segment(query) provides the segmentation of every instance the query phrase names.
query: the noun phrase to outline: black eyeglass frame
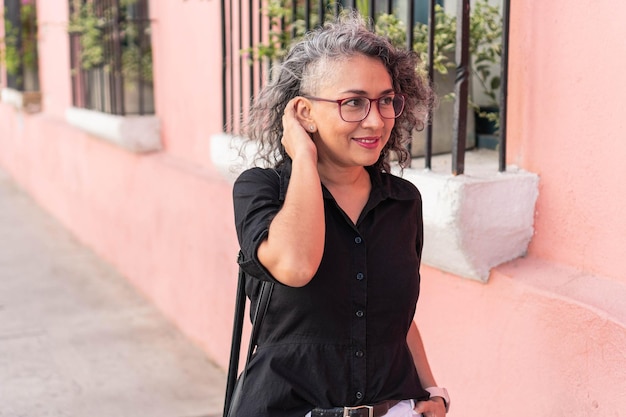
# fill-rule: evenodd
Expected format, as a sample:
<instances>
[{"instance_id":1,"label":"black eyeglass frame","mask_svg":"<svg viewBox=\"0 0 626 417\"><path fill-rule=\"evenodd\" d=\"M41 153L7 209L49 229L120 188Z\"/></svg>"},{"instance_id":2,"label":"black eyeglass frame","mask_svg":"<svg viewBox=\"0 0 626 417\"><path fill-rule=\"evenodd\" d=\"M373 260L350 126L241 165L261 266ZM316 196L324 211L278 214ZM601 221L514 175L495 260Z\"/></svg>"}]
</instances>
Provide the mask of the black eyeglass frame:
<instances>
[{"instance_id":1,"label":"black eyeglass frame","mask_svg":"<svg viewBox=\"0 0 626 417\"><path fill-rule=\"evenodd\" d=\"M374 99L364 96L354 96L336 100L331 99L327 99L309 95L302 95L302 97L312 100L334 103L338 105L339 114L342 120L348 123L360 123L368 117L372 108L372 102L376 102L380 116L385 119L396 119L402 115L406 102L406 98L404 94L398 93L389 93ZM359 120L354 121L352 120L349 121L345 119L341 110L342 106L342 103L354 99L365 99L369 101L369 106L367 111L363 117ZM402 106L398 114L393 117L387 117L382 114L380 107L379 100L393 95L393 98L400 97L402 100Z\"/></svg>"}]
</instances>

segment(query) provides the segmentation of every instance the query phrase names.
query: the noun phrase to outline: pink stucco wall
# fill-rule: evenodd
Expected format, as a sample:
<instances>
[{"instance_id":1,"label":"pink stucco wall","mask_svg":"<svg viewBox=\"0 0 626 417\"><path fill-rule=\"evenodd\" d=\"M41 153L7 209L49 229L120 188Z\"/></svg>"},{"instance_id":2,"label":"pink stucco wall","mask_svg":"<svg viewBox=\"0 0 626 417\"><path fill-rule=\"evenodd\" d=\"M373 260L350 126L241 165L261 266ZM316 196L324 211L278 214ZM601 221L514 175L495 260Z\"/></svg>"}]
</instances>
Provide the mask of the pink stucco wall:
<instances>
[{"instance_id":1,"label":"pink stucco wall","mask_svg":"<svg viewBox=\"0 0 626 417\"><path fill-rule=\"evenodd\" d=\"M44 112L32 115L17 112L7 104L0 104L0 164L38 201L84 242L111 263L188 335L223 365L227 359L235 282L236 237L234 233L230 184L213 170L210 164L209 135L222 131L221 86L220 1L151 1L156 107L162 126L163 153L135 155L84 133L66 123L65 111L71 104L68 37L67 32L68 6L65 0L38 2L40 29L39 51Z\"/></svg>"},{"instance_id":2,"label":"pink stucco wall","mask_svg":"<svg viewBox=\"0 0 626 417\"><path fill-rule=\"evenodd\" d=\"M427 351L439 383L448 387L454 402L449 416L470 417L491 416L524 417L531 415L548 416L588 417L622 416L626 406L626 343L625 320L617 321L605 313L536 285L538 281L561 277L576 273L573 269L534 259L523 259L492 271L488 285L466 280L426 267L422 268L422 290L417 312L417 320L424 337Z\"/></svg>"},{"instance_id":3,"label":"pink stucco wall","mask_svg":"<svg viewBox=\"0 0 626 417\"><path fill-rule=\"evenodd\" d=\"M622 22L626 4L607 0L576 2L558 0L546 2L512 1L508 144L508 162L540 175L540 186L535 217L535 232L526 257L494 269L487 286L480 286L424 268L425 295L420 308L433 313L437 307L448 306L436 326L424 324L427 340L435 340L434 359L445 379L451 378L465 409L457 415L621 416L626 408L626 222L622 178L626 175L624 131L625 121L622 100L626 92L621 69L626 59L626 27Z\"/></svg>"},{"instance_id":4,"label":"pink stucco wall","mask_svg":"<svg viewBox=\"0 0 626 417\"><path fill-rule=\"evenodd\" d=\"M467 280L424 266L422 294L417 316L437 379L450 390L454 402L450 415L462 417L507 416L621 416L626 408L626 256L626 204L621 179L626 177L623 104L626 88L621 72L626 54L625 4L619 2L554 0L547 2L512 1L508 161L541 176L535 221L536 233L530 245L528 256L493 269L488 285ZM118 269L216 362L226 367L236 278L235 259L237 247L232 220L231 184L210 165L210 134L221 132L221 61L219 21L221 1L151 0L153 24L154 73L157 114L162 122L163 152L137 156L68 126L63 116L71 101L66 0L39 1L41 75L44 112L28 116L0 102L0 165L83 242Z\"/></svg>"},{"instance_id":5,"label":"pink stucco wall","mask_svg":"<svg viewBox=\"0 0 626 417\"><path fill-rule=\"evenodd\" d=\"M511 86L511 105L509 139L509 160L541 176L541 185L536 218L537 233L531 244L530 253L535 256L577 266L589 272L606 275L626 282L626 217L622 214L626 205L623 181L626 174L624 133L626 129L623 99L626 94L623 69L626 58L626 28L621 18L626 15L626 3L606 0L598 1L586 0L574 4L565 1L513 2Z\"/></svg>"}]
</instances>

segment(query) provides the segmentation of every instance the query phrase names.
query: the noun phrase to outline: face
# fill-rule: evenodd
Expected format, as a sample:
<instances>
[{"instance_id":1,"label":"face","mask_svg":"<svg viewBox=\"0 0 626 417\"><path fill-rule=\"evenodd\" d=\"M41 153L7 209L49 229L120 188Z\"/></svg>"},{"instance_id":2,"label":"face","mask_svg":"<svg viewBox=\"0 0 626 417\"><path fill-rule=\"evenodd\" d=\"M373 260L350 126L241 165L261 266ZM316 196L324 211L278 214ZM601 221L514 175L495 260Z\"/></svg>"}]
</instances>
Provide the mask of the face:
<instances>
[{"instance_id":1,"label":"face","mask_svg":"<svg viewBox=\"0 0 626 417\"><path fill-rule=\"evenodd\" d=\"M317 146L319 163L338 168L361 167L375 164L390 136L396 120L381 117L377 103L372 101L370 111L366 118L359 122L345 122L340 116L338 103L311 100L311 117L317 130L313 137ZM391 77L380 60L362 55L358 55L335 64L318 90L311 94L317 97L336 100L358 96L375 99L393 92Z\"/></svg>"}]
</instances>

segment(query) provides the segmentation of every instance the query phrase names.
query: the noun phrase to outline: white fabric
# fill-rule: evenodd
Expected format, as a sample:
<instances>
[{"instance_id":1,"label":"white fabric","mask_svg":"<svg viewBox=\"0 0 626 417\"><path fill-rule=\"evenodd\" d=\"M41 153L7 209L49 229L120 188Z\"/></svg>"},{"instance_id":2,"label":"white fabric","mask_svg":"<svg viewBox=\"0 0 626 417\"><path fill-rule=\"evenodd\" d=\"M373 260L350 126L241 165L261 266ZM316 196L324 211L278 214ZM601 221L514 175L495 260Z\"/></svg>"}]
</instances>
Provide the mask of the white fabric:
<instances>
[{"instance_id":1,"label":"white fabric","mask_svg":"<svg viewBox=\"0 0 626 417\"><path fill-rule=\"evenodd\" d=\"M414 400L404 400L392 407L384 417L420 417L423 415L420 413L416 413L413 411L414 405ZM305 417L311 417L310 411Z\"/></svg>"}]
</instances>

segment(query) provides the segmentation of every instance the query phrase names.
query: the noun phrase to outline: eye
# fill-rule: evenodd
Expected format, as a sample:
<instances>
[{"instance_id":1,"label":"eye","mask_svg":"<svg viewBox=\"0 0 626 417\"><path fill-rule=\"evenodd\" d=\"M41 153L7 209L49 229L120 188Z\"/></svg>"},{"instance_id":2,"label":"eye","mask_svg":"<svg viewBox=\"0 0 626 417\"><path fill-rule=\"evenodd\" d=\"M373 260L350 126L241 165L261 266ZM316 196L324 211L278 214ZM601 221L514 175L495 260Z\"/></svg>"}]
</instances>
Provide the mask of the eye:
<instances>
[{"instance_id":1,"label":"eye","mask_svg":"<svg viewBox=\"0 0 626 417\"><path fill-rule=\"evenodd\" d=\"M362 97L352 97L354 98L349 98L342 101L341 104L342 107L361 108L365 107L367 104L368 100Z\"/></svg>"},{"instance_id":2,"label":"eye","mask_svg":"<svg viewBox=\"0 0 626 417\"><path fill-rule=\"evenodd\" d=\"M394 100L394 96L392 95L387 95L389 96L384 96L382 97L378 100L380 105L385 106L390 106L393 104Z\"/></svg>"}]
</instances>

